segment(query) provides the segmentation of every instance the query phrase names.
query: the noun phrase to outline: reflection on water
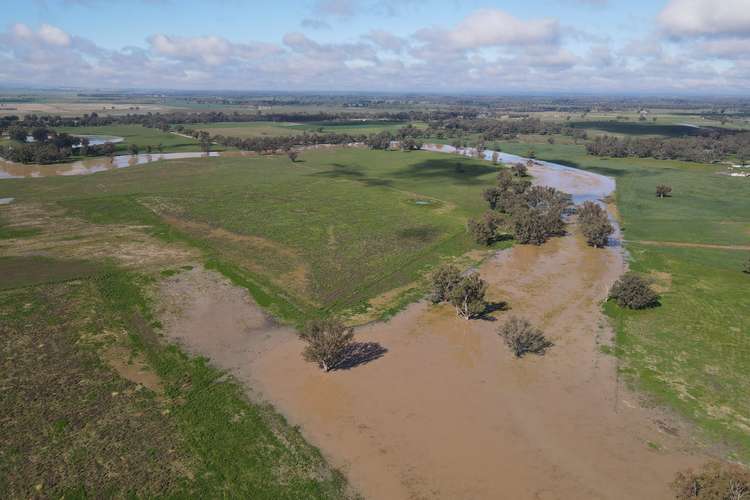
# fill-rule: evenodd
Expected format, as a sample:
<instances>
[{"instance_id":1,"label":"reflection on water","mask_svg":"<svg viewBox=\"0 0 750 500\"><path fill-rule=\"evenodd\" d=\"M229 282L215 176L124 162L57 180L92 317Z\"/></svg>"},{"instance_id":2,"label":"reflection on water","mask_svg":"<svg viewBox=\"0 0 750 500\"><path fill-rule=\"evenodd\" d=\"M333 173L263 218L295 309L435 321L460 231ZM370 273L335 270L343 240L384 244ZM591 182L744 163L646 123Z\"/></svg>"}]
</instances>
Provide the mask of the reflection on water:
<instances>
[{"instance_id":1,"label":"reflection on water","mask_svg":"<svg viewBox=\"0 0 750 500\"><path fill-rule=\"evenodd\" d=\"M0 198L0 205L4 205L9 204L12 202L13 202L14 198L10 197L5 197L7 198Z\"/></svg>"},{"instance_id":2,"label":"reflection on water","mask_svg":"<svg viewBox=\"0 0 750 500\"><path fill-rule=\"evenodd\" d=\"M0 159L0 179L57 176L85 175L110 170L124 168L163 160L184 159L206 157L219 157L219 152L204 153L200 152L183 152L181 153L170 153L127 155L93 158L65 164L39 165L27 165L9 162Z\"/></svg>"}]
</instances>

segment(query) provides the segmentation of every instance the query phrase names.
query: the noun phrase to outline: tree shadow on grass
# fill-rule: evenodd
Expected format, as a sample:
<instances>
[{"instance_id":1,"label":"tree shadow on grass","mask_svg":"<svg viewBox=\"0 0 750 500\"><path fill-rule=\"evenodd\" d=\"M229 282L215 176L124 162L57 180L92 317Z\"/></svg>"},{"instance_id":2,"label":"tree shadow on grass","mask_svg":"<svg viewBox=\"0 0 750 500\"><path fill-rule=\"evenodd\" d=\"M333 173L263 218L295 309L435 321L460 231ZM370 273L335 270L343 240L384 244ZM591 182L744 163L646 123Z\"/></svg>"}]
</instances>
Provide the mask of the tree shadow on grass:
<instances>
[{"instance_id":1,"label":"tree shadow on grass","mask_svg":"<svg viewBox=\"0 0 750 500\"><path fill-rule=\"evenodd\" d=\"M336 366L335 370L346 370L375 361L383 356L388 350L376 342L354 342L347 350L342 361Z\"/></svg>"},{"instance_id":2,"label":"tree shadow on grass","mask_svg":"<svg viewBox=\"0 0 750 500\"><path fill-rule=\"evenodd\" d=\"M367 176L355 166L344 165L337 163L332 164L332 169L319 172L312 174L313 176L322 177L333 179L346 179L359 182L369 187L383 186L388 187L392 186L393 182L388 179L373 178Z\"/></svg>"},{"instance_id":3,"label":"tree shadow on grass","mask_svg":"<svg viewBox=\"0 0 750 500\"><path fill-rule=\"evenodd\" d=\"M481 185L487 184L487 180L480 179L480 177L491 174L496 174L498 170L496 166L487 164L472 163L468 163L466 159L458 158L438 159L431 159L409 165L403 169L395 173L394 176L404 178L427 180L449 180L458 184Z\"/></svg>"}]
</instances>

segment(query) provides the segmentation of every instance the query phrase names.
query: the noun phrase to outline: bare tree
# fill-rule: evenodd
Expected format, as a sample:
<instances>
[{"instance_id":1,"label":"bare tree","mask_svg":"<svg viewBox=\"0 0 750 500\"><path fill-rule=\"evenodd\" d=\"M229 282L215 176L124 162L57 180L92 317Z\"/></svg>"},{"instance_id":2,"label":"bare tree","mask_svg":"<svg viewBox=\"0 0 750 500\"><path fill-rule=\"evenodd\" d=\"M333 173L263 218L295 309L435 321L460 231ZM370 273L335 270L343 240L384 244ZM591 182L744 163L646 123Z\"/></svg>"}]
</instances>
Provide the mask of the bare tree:
<instances>
[{"instance_id":1,"label":"bare tree","mask_svg":"<svg viewBox=\"0 0 750 500\"><path fill-rule=\"evenodd\" d=\"M548 340L540 330L532 326L528 320L512 316L499 328L497 333L503 338L507 346L512 350L516 357L520 358L526 354L530 353L542 355L554 344Z\"/></svg>"}]
</instances>

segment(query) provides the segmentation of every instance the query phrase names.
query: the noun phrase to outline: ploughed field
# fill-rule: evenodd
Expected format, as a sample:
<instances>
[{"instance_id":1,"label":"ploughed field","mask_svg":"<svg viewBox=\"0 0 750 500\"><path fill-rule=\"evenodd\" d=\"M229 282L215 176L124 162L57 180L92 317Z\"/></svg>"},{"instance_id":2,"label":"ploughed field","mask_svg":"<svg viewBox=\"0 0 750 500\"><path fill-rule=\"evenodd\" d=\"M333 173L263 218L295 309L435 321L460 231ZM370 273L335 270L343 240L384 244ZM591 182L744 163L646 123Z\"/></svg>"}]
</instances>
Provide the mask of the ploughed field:
<instances>
[{"instance_id":1,"label":"ploughed field","mask_svg":"<svg viewBox=\"0 0 750 500\"><path fill-rule=\"evenodd\" d=\"M474 247L465 231L465 219L482 211L481 189L492 184L498 169L489 163L439 154L380 152L353 148L330 151L307 151L297 163L285 157L228 157L166 162L77 178L54 178L2 181L0 194L15 197L18 204L39 200L71 211L76 215L96 224L122 223L148 225L163 238L187 240L202 249L209 263L251 290L256 301L282 319L297 322L312 315L333 312L381 315L422 293L419 282L425 270L447 256L461 255ZM394 289L399 289L373 309L368 300Z\"/></svg>"}]
</instances>

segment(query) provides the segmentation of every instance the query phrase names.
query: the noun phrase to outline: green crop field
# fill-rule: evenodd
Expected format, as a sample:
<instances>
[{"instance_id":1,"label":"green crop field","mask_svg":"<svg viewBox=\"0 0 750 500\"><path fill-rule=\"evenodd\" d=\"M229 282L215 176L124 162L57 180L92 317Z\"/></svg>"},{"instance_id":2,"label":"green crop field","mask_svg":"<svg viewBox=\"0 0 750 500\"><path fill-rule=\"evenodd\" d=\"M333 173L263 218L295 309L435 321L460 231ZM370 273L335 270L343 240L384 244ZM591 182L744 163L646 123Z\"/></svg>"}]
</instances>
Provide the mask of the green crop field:
<instances>
[{"instance_id":1,"label":"green crop field","mask_svg":"<svg viewBox=\"0 0 750 500\"><path fill-rule=\"evenodd\" d=\"M662 294L661 307L645 311L624 311L609 303L605 309L617 325L617 351L623 360L623 372L628 379L645 389L661 402L670 404L695 421L714 438L725 439L737 449L739 459L750 462L750 275L741 272L743 263L750 259L750 179L720 175L724 166L644 159L605 159L588 156L582 146L538 144L502 143L503 151L522 154L533 146L539 158L591 170L614 177L617 182L617 203L622 220L631 269L653 276ZM673 197L664 199L655 198L655 185L664 183L674 187ZM736 249L675 247L666 243L733 246Z\"/></svg>"},{"instance_id":2,"label":"green crop field","mask_svg":"<svg viewBox=\"0 0 750 500\"><path fill-rule=\"evenodd\" d=\"M308 151L295 164L285 157L230 157L214 159L178 160L81 177L9 180L0 185L0 196L14 196L18 203L41 199L63 207L95 223L127 223L151 225L157 233L168 239L181 238L204 250L209 263L251 290L258 302L283 319L298 322L311 315L334 312L366 313L370 299L396 288L413 285L394 301L409 301L420 291L416 285L426 270L445 257L461 255L473 247L465 228L466 218L484 210L480 192L493 183L498 168L488 163L431 153L379 152L353 148L330 151Z\"/></svg>"},{"instance_id":3,"label":"green crop field","mask_svg":"<svg viewBox=\"0 0 750 500\"><path fill-rule=\"evenodd\" d=\"M394 132L408 123L406 122L378 121L321 122L297 123L260 121L262 122L231 122L196 124L190 127L199 130L205 130L212 134L245 138L261 136L267 136L274 137L300 134L305 132L362 134L367 135L384 131ZM415 122L414 126L421 127L426 125Z\"/></svg>"},{"instance_id":4,"label":"green crop field","mask_svg":"<svg viewBox=\"0 0 750 500\"><path fill-rule=\"evenodd\" d=\"M200 151L199 143L195 139L183 137L154 128L149 128L138 125L114 125L112 126L78 127L62 127L55 129L58 131L78 135L102 135L124 137L124 141L116 144L116 151L123 153L127 151L129 144L137 144L143 153L147 146L152 146L155 152L157 147L161 143L165 152Z\"/></svg>"}]
</instances>

